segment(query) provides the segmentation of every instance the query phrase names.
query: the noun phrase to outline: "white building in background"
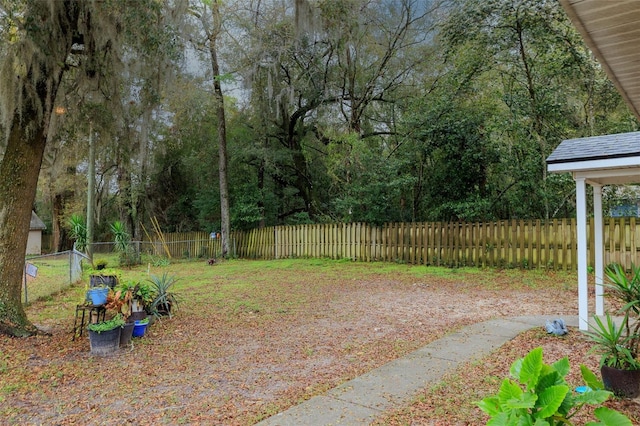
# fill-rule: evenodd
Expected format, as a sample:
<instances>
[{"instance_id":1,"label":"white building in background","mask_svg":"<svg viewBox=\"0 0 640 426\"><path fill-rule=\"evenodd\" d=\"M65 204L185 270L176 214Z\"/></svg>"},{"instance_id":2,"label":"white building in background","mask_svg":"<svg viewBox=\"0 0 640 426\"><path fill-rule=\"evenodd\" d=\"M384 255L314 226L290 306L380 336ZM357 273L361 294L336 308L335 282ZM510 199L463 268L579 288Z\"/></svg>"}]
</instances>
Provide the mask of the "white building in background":
<instances>
[{"instance_id":1,"label":"white building in background","mask_svg":"<svg viewBox=\"0 0 640 426\"><path fill-rule=\"evenodd\" d=\"M43 221L32 210L31 216L30 227L26 251L26 255L40 255L42 250L42 232L46 227Z\"/></svg>"}]
</instances>

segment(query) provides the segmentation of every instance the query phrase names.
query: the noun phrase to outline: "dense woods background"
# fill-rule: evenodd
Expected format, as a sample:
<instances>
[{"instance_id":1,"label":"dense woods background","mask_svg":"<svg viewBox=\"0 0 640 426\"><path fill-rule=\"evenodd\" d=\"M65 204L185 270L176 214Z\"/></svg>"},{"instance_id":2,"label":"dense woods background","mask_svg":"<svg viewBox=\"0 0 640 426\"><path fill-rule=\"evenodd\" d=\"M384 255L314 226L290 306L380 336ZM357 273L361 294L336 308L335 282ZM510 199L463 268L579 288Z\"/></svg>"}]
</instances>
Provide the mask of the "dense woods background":
<instances>
[{"instance_id":1,"label":"dense woods background","mask_svg":"<svg viewBox=\"0 0 640 426\"><path fill-rule=\"evenodd\" d=\"M96 150L96 241L112 241L108 224L120 219L136 239L143 237L141 227L156 217L164 232L220 231L220 106L225 112L227 169L231 229L242 230L274 225L337 222L366 222L477 221L566 218L574 215L574 183L569 175L546 175L545 159L563 139L638 130L638 124L555 0L315 0L301 1L253 0L180 2L166 0L149 9L121 8L119 19L140 21L136 14L147 14L144 43L123 47L119 65L95 63L118 71L118 78L102 78L89 91L81 90L69 72L55 103L59 104L39 181L36 209L54 235L54 250L70 247L68 224L71 214L86 214L87 179L90 127ZM609 191L607 202L614 204L626 198L623 191ZM216 97L214 82L219 82L224 102Z\"/></svg>"}]
</instances>

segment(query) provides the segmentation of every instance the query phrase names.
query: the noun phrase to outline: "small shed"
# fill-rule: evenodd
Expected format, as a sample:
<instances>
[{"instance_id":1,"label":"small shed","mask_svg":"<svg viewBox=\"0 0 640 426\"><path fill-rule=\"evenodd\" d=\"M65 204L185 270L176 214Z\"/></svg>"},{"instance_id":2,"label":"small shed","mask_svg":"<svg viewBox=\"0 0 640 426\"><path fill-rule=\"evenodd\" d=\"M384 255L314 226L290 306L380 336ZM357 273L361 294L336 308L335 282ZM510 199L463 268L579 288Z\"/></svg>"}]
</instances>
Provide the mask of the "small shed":
<instances>
[{"instance_id":1,"label":"small shed","mask_svg":"<svg viewBox=\"0 0 640 426\"><path fill-rule=\"evenodd\" d=\"M42 248L42 231L47 228L44 223L37 215L33 210L31 216L30 224L30 228L28 237L26 253L28 255L40 255Z\"/></svg>"},{"instance_id":2,"label":"small shed","mask_svg":"<svg viewBox=\"0 0 640 426\"><path fill-rule=\"evenodd\" d=\"M596 315L604 315L603 287L604 269L604 250L602 200L602 188L606 185L640 184L640 132L626 133L564 140L547 159L548 172L566 172L571 173L576 184L577 236L577 256L579 303L579 329L588 330L589 314L588 310L587 257L587 213L586 185L593 186L593 205L595 262L594 267L595 277Z\"/></svg>"}]
</instances>

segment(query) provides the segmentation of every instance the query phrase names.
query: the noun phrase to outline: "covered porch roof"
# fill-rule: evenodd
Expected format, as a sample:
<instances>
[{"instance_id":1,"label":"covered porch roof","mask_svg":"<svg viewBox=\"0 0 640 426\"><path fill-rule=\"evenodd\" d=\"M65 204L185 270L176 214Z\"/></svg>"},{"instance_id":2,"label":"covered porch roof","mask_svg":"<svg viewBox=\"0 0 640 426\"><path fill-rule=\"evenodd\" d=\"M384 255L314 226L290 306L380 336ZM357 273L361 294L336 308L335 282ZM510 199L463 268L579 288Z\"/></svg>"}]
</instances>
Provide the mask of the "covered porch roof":
<instances>
[{"instance_id":1,"label":"covered porch roof","mask_svg":"<svg viewBox=\"0 0 640 426\"><path fill-rule=\"evenodd\" d=\"M582 177L593 183L601 185L618 185L640 183L640 132L624 133L564 140L547 159L548 172L570 172L575 177Z\"/></svg>"},{"instance_id":2,"label":"covered porch roof","mask_svg":"<svg viewBox=\"0 0 640 426\"><path fill-rule=\"evenodd\" d=\"M614 1L600 0L559 0L573 24L581 34L586 43L636 116L640 119L640 50L637 45L640 40L640 3L636 0L618 0Z\"/></svg>"},{"instance_id":3,"label":"covered porch roof","mask_svg":"<svg viewBox=\"0 0 640 426\"><path fill-rule=\"evenodd\" d=\"M640 183L640 132L628 133L564 140L547 159L548 172L570 172L576 183L578 289L579 319L580 329L587 330L589 325L587 271L587 216L586 185L593 186L594 245L595 249L595 289L596 315L604 315L603 281L604 275L604 248L602 206L602 186L607 185L616 185ZM640 51L637 47L640 43L640 1L634 0L616 1L590 0L559 0L569 17L636 117L640 119Z\"/></svg>"},{"instance_id":4,"label":"covered porch roof","mask_svg":"<svg viewBox=\"0 0 640 426\"><path fill-rule=\"evenodd\" d=\"M594 267L596 290L595 288L596 315L604 315L604 246L602 200L602 187L606 185L618 185L640 183L640 132L625 133L563 140L547 159L548 172L570 172L576 183L577 237L577 250L579 323L580 329L587 330L589 325L587 265L587 212L586 189L587 184L593 186L593 202L595 263Z\"/></svg>"}]
</instances>

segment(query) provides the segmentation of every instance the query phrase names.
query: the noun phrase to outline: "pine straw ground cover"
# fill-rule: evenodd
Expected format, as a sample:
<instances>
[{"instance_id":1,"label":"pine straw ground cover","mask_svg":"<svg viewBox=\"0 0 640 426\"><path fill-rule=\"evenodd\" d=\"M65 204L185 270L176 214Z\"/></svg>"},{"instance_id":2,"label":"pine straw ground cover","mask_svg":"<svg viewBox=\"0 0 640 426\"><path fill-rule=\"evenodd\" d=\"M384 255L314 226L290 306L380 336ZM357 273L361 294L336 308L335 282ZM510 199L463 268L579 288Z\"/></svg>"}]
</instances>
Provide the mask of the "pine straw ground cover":
<instances>
[{"instance_id":1,"label":"pine straw ground cover","mask_svg":"<svg viewBox=\"0 0 640 426\"><path fill-rule=\"evenodd\" d=\"M174 263L164 268L151 268L151 274L174 273L180 280L174 289L181 293L181 303L174 318L156 323L128 350L122 350L116 356L101 358L90 355L87 336L71 341L75 304L83 298L83 284L27 308L31 319L52 333L26 339L0 338L0 424L112 425L200 424L249 425L416 349L460 327L493 318L526 315L577 315L576 275L541 271L450 269L377 263L369 264L327 260L231 261L208 266L206 262ZM426 390L413 404L385 415L378 424L482 424L485 420L471 402L496 391L497 385L512 361L540 343L545 347L545 355L572 355L572 366L589 360L575 331L567 339L550 339L538 329L511 342L483 363L477 363L446 379L444 385ZM123 272L123 279L146 279L147 266ZM556 349L546 347L552 342Z\"/></svg>"}]
</instances>

